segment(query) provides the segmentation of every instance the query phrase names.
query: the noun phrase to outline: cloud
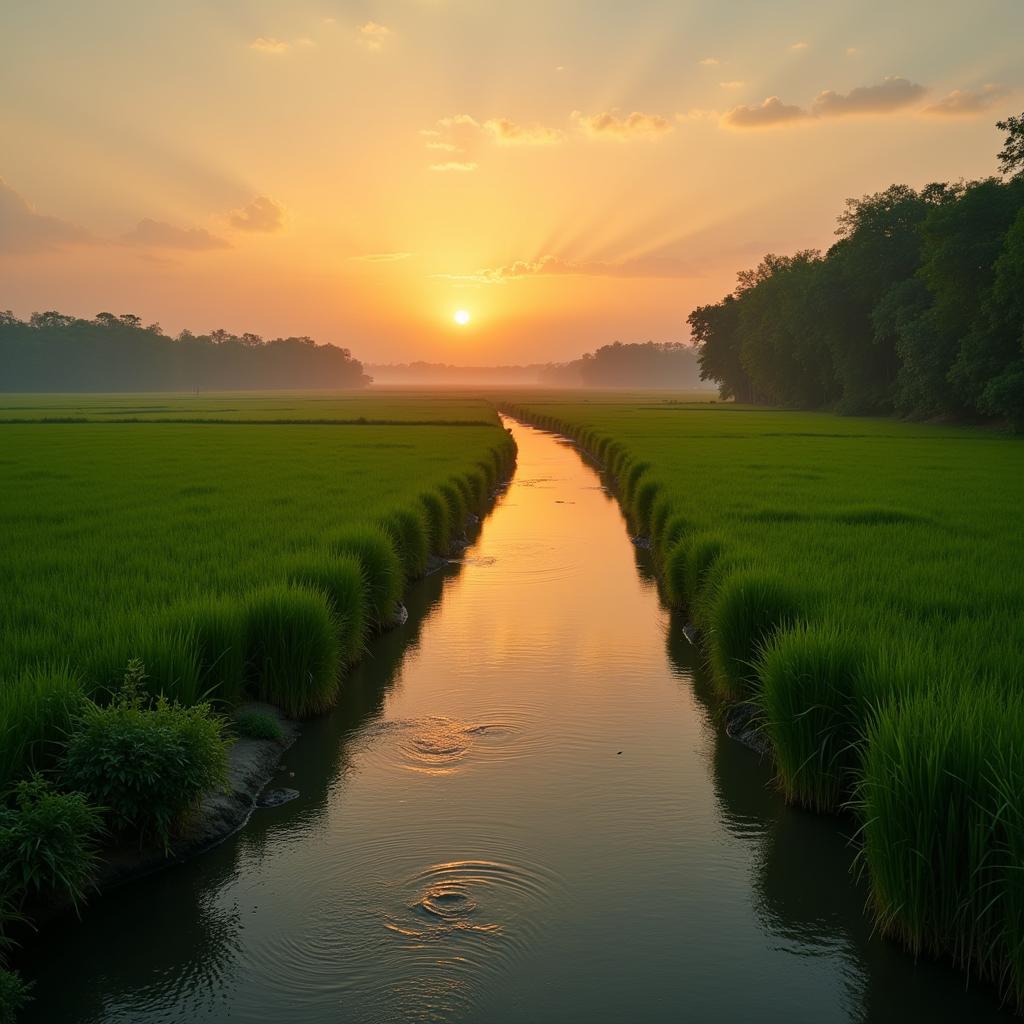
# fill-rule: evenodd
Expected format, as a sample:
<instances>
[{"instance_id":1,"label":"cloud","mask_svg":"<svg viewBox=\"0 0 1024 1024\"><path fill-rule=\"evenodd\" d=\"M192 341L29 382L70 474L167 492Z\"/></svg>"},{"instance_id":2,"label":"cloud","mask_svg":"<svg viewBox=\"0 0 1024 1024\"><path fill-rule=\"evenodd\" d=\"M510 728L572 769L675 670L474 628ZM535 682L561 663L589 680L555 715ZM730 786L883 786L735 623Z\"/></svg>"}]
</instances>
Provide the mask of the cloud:
<instances>
[{"instance_id":1,"label":"cloud","mask_svg":"<svg viewBox=\"0 0 1024 1024\"><path fill-rule=\"evenodd\" d=\"M271 37L258 37L249 44L250 48L258 52L270 55L279 55L288 52L291 48L291 44L287 42Z\"/></svg>"},{"instance_id":2,"label":"cloud","mask_svg":"<svg viewBox=\"0 0 1024 1024\"><path fill-rule=\"evenodd\" d=\"M12 188L0 178L0 253L27 253L53 251L72 245L96 244L98 240L85 229L64 220L38 213Z\"/></svg>"},{"instance_id":3,"label":"cloud","mask_svg":"<svg viewBox=\"0 0 1024 1024\"><path fill-rule=\"evenodd\" d=\"M855 57L859 56L863 53L859 47L846 47L845 54L850 57Z\"/></svg>"},{"instance_id":4,"label":"cloud","mask_svg":"<svg viewBox=\"0 0 1024 1024\"><path fill-rule=\"evenodd\" d=\"M483 269L467 274L438 274L433 276L460 283L484 285L504 284L510 281L533 277L562 275L629 278L674 278L692 276L693 268L690 263L676 258L650 256L615 262L611 261L572 261L549 255L533 260L519 260L503 266Z\"/></svg>"},{"instance_id":5,"label":"cloud","mask_svg":"<svg viewBox=\"0 0 1024 1024\"><path fill-rule=\"evenodd\" d=\"M718 58L712 57L706 57L708 58L701 59L698 63L703 66L718 66L721 62Z\"/></svg>"},{"instance_id":6,"label":"cloud","mask_svg":"<svg viewBox=\"0 0 1024 1024\"><path fill-rule=\"evenodd\" d=\"M813 114L822 117L832 117L858 114L885 113L907 107L921 98L926 91L924 87L900 76L888 76L878 85L858 87L845 94L829 90L819 93L812 106Z\"/></svg>"},{"instance_id":7,"label":"cloud","mask_svg":"<svg viewBox=\"0 0 1024 1024\"><path fill-rule=\"evenodd\" d=\"M809 49L810 44L805 41L798 41L790 45L789 49L794 52L800 52Z\"/></svg>"},{"instance_id":8,"label":"cloud","mask_svg":"<svg viewBox=\"0 0 1024 1024\"><path fill-rule=\"evenodd\" d=\"M283 226L284 214L283 207L270 198L262 195L252 200L249 204L231 214L229 218L231 226L239 230L253 232L276 232Z\"/></svg>"},{"instance_id":9,"label":"cloud","mask_svg":"<svg viewBox=\"0 0 1024 1024\"><path fill-rule=\"evenodd\" d=\"M548 128L541 125L521 125L506 118L494 118L484 122L483 127L500 145L548 145L560 143L564 137L564 133L557 129Z\"/></svg>"},{"instance_id":10,"label":"cloud","mask_svg":"<svg viewBox=\"0 0 1024 1024\"><path fill-rule=\"evenodd\" d=\"M766 98L760 105L740 105L727 112L722 119L727 126L738 128L748 128L769 127L803 120L809 117L808 112L799 106L785 104L777 95Z\"/></svg>"},{"instance_id":11,"label":"cloud","mask_svg":"<svg viewBox=\"0 0 1024 1024\"><path fill-rule=\"evenodd\" d=\"M477 162L467 161L463 162L459 161L452 161L447 162L431 164L429 168L432 172L444 172L467 173L475 171L478 167Z\"/></svg>"},{"instance_id":12,"label":"cloud","mask_svg":"<svg viewBox=\"0 0 1024 1024\"><path fill-rule=\"evenodd\" d=\"M619 116L615 109L588 116L583 115L580 111L573 111L572 118L589 138L625 141L636 139L657 139L672 131L674 126L671 121L662 116L643 113L635 111L624 117Z\"/></svg>"},{"instance_id":13,"label":"cloud","mask_svg":"<svg viewBox=\"0 0 1024 1024\"><path fill-rule=\"evenodd\" d=\"M213 235L201 228L187 229L147 218L140 221L132 231L121 237L126 244L148 247L201 251L229 248L229 244L224 240Z\"/></svg>"},{"instance_id":14,"label":"cloud","mask_svg":"<svg viewBox=\"0 0 1024 1024\"><path fill-rule=\"evenodd\" d=\"M1008 94L1008 90L995 84L987 84L982 89L975 91L957 89L952 91L932 106L925 108L925 114L950 117L971 116L985 112L993 105Z\"/></svg>"},{"instance_id":15,"label":"cloud","mask_svg":"<svg viewBox=\"0 0 1024 1024\"><path fill-rule=\"evenodd\" d=\"M927 91L924 87L900 76L890 76L877 85L857 87L845 94L830 90L820 92L808 110L795 105L787 105L777 96L768 97L759 105L739 106L727 112L721 122L729 127L744 128L768 127L806 121L810 119L821 119L863 114L885 114L902 110L918 101Z\"/></svg>"},{"instance_id":16,"label":"cloud","mask_svg":"<svg viewBox=\"0 0 1024 1024\"><path fill-rule=\"evenodd\" d=\"M387 27L373 21L368 21L360 27L360 42L367 48L373 51L381 50L386 40L391 34L391 30Z\"/></svg>"},{"instance_id":17,"label":"cloud","mask_svg":"<svg viewBox=\"0 0 1024 1024\"><path fill-rule=\"evenodd\" d=\"M742 88L746 83L742 80L732 80L730 81L723 81L719 83L720 87L727 90L734 90Z\"/></svg>"},{"instance_id":18,"label":"cloud","mask_svg":"<svg viewBox=\"0 0 1024 1024\"><path fill-rule=\"evenodd\" d=\"M382 263L402 261L411 258L412 252L383 252L381 253L373 253L358 255L349 258L354 261L373 263Z\"/></svg>"}]
</instances>

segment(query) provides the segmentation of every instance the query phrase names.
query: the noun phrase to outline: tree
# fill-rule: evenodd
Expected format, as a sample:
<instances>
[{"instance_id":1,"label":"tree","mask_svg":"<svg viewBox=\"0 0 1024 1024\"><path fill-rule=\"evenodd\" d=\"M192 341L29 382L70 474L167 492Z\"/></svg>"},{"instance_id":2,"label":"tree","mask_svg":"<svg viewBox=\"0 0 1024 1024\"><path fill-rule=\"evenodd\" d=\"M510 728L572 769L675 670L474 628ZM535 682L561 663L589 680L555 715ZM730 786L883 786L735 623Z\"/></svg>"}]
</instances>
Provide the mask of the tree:
<instances>
[{"instance_id":1,"label":"tree","mask_svg":"<svg viewBox=\"0 0 1024 1024\"><path fill-rule=\"evenodd\" d=\"M998 153L999 168L1001 173L1005 175L1019 175L1024 174L1024 112L1019 116L1011 116L1003 121L997 122L996 127L1006 133L1003 149Z\"/></svg>"}]
</instances>

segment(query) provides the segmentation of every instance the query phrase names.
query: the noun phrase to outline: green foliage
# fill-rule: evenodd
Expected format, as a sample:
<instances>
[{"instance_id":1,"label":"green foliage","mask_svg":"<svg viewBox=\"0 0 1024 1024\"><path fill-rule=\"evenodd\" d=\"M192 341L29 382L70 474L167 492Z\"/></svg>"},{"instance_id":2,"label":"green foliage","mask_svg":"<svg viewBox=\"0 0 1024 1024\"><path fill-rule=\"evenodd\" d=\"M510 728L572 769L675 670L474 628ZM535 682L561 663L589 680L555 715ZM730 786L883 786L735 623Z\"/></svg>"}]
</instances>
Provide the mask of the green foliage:
<instances>
[{"instance_id":1,"label":"green foliage","mask_svg":"<svg viewBox=\"0 0 1024 1024\"><path fill-rule=\"evenodd\" d=\"M84 795L90 802L104 808L110 828L116 833L155 838L167 846L173 831L208 791L226 785L228 742L223 722L206 703L185 707L161 695L154 700L144 695L145 672L141 661L130 662L121 687L106 706L87 701L74 722L61 767L63 785Z\"/></svg>"},{"instance_id":2,"label":"green foliage","mask_svg":"<svg viewBox=\"0 0 1024 1024\"><path fill-rule=\"evenodd\" d=\"M28 770L47 768L56 757L72 720L84 699L77 676L65 666L51 667L40 666L27 669L13 679L0 682L0 727L2 734L0 745L0 793L8 788Z\"/></svg>"},{"instance_id":3,"label":"green foliage","mask_svg":"<svg viewBox=\"0 0 1024 1024\"><path fill-rule=\"evenodd\" d=\"M331 550L342 556L346 555L356 558L361 567L366 599L366 606L373 622L380 624L388 622L402 593L405 576L400 558L390 537L384 530L372 525L348 530L332 538L330 544Z\"/></svg>"},{"instance_id":4,"label":"green foliage","mask_svg":"<svg viewBox=\"0 0 1024 1024\"><path fill-rule=\"evenodd\" d=\"M898 411L915 416L980 414L1008 418L1016 427L1024 424L1015 386L1024 370L1024 321L1020 304L1020 242L1011 228L1024 212L1024 176L1021 172L1021 118L1011 118L998 126L1009 133L1000 160L1008 181L991 178L959 184L930 184L919 190L897 184L875 194L848 200L837 231L839 239L824 256L812 250L781 257L770 253L754 270L740 272L737 288L719 303L696 308L689 317L703 379L717 381L722 397L799 408L830 408L847 413Z\"/></svg>"},{"instance_id":5,"label":"green foliage","mask_svg":"<svg viewBox=\"0 0 1024 1024\"><path fill-rule=\"evenodd\" d=\"M253 708L243 708L236 713L233 719L234 729L238 735L249 739L280 741L284 740L284 731L278 719L271 713Z\"/></svg>"},{"instance_id":6,"label":"green foliage","mask_svg":"<svg viewBox=\"0 0 1024 1024\"><path fill-rule=\"evenodd\" d=\"M369 562L366 550L358 554L354 538L346 549L344 545L296 556L289 572L289 579L293 583L319 590L327 595L338 635L344 662L353 663L363 655L373 609L371 605L372 589L364 558ZM377 543L376 534L371 532L367 544L370 549Z\"/></svg>"},{"instance_id":7,"label":"green foliage","mask_svg":"<svg viewBox=\"0 0 1024 1024\"><path fill-rule=\"evenodd\" d=\"M188 632L192 637L199 670L198 690L210 697L228 704L235 704L243 698L245 683L245 654L246 632L244 609L241 603L235 599L206 597L197 599L181 610Z\"/></svg>"},{"instance_id":8,"label":"green foliage","mask_svg":"<svg viewBox=\"0 0 1024 1024\"><path fill-rule=\"evenodd\" d=\"M397 551L407 579L417 579L425 572L430 554L430 533L425 510L421 512L413 508L402 508L391 513L380 521L379 525L386 533Z\"/></svg>"},{"instance_id":9,"label":"green foliage","mask_svg":"<svg viewBox=\"0 0 1024 1024\"><path fill-rule=\"evenodd\" d=\"M441 554L447 553L452 529L450 517L446 503L439 493L429 492L420 496L420 502L425 512L429 528L430 546L432 551Z\"/></svg>"},{"instance_id":10,"label":"green foliage","mask_svg":"<svg viewBox=\"0 0 1024 1024\"><path fill-rule=\"evenodd\" d=\"M757 682L756 659L777 630L793 623L800 614L800 601L794 589L775 577L749 570L732 573L722 582L715 596L711 612L711 659L717 682L723 693L734 699L743 699L753 695Z\"/></svg>"},{"instance_id":11,"label":"green foliage","mask_svg":"<svg viewBox=\"0 0 1024 1024\"><path fill-rule=\"evenodd\" d=\"M248 660L252 677L252 689L257 699L280 706L289 716L298 717L320 713L329 709L337 701L342 654L338 626L333 615L329 596L321 589L291 584L266 586L250 593L246 599Z\"/></svg>"},{"instance_id":12,"label":"green foliage","mask_svg":"<svg viewBox=\"0 0 1024 1024\"><path fill-rule=\"evenodd\" d=\"M31 1002L31 985L27 983L14 971L0 967L0 1024L16 1024L19 1013Z\"/></svg>"},{"instance_id":13,"label":"green foliage","mask_svg":"<svg viewBox=\"0 0 1024 1024\"><path fill-rule=\"evenodd\" d=\"M82 793L59 793L41 775L17 783L13 795L13 806L0 807L0 886L4 891L20 893L22 899L40 900L67 899L76 905L85 898L85 890L94 871L98 841L103 830L101 810L91 805Z\"/></svg>"}]
</instances>

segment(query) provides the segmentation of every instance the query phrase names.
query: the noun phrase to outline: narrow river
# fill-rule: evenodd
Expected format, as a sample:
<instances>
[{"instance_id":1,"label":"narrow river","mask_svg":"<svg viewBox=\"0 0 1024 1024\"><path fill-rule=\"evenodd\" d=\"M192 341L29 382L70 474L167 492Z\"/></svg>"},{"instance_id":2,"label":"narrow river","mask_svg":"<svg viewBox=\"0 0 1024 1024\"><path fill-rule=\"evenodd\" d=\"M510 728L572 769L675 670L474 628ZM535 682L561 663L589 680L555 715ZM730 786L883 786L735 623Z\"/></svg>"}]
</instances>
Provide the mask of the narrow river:
<instances>
[{"instance_id":1,"label":"narrow river","mask_svg":"<svg viewBox=\"0 0 1024 1024\"><path fill-rule=\"evenodd\" d=\"M850 879L849 823L791 811L770 789L768 769L718 728L697 658L663 607L614 501L572 446L550 435L512 423L520 453L516 477L460 563L416 585L407 626L377 640L336 713L307 724L277 783L300 790L298 801L256 813L246 830L208 855L98 899L80 925L70 921L47 932L25 969L37 982L32 1021L56 1024L227 1021L308 1024L417 1021L482 1022L774 1022L1003 1020L989 992L965 990L961 976L938 965L919 963L869 934L861 890Z\"/></svg>"}]
</instances>

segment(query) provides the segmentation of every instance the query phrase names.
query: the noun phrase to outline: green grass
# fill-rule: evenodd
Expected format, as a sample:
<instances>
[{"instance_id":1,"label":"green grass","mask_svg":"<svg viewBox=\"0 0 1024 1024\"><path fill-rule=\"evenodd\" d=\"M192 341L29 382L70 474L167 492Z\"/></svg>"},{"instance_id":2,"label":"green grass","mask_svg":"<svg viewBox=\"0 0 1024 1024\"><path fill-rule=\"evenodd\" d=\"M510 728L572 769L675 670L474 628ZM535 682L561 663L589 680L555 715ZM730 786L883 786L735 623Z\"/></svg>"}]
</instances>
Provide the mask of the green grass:
<instances>
[{"instance_id":1,"label":"green grass","mask_svg":"<svg viewBox=\"0 0 1024 1024\"><path fill-rule=\"evenodd\" d=\"M670 400L667 396L536 394L511 395L504 407L532 422L575 436L613 475L632 529L649 534L665 597L700 628L719 691L730 700L754 700L773 746L781 789L791 801L823 811L851 808L859 815L873 910L883 930L917 949L950 955L1024 1001L1024 657L1020 642L1024 601L1024 443L996 432Z\"/></svg>"},{"instance_id":2,"label":"green grass","mask_svg":"<svg viewBox=\"0 0 1024 1024\"><path fill-rule=\"evenodd\" d=\"M232 723L234 730L239 736L252 739L281 742L284 738L284 731L281 724L273 714L253 708L242 708L235 714Z\"/></svg>"},{"instance_id":3,"label":"green grass","mask_svg":"<svg viewBox=\"0 0 1024 1024\"><path fill-rule=\"evenodd\" d=\"M486 400L392 392L377 395L84 396L0 396L0 411L30 417L77 411L98 419L172 415L233 422L25 422L0 424L0 562L4 567L4 599L0 605L0 791L35 764L43 766L64 717L61 702L83 692L104 699L134 657L145 661L148 688L190 704L209 698L232 706L258 692L298 714L326 707L337 693L339 671L362 654L369 631L389 618L407 580L423 573L431 550L446 555L451 536L462 532L467 504L478 505L514 459L514 446Z\"/></svg>"}]
</instances>

